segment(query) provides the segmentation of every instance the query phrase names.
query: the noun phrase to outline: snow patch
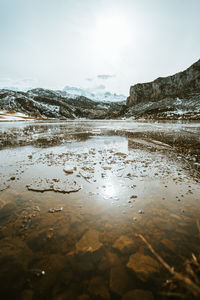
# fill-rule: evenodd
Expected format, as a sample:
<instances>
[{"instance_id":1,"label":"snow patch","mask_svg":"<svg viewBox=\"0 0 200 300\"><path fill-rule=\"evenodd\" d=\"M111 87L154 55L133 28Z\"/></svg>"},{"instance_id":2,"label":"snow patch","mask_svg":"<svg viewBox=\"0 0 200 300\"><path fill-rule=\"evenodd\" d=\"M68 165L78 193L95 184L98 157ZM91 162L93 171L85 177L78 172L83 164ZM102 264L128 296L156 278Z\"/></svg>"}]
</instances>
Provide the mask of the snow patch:
<instances>
[{"instance_id":1,"label":"snow patch","mask_svg":"<svg viewBox=\"0 0 200 300\"><path fill-rule=\"evenodd\" d=\"M22 120L31 119L28 115L18 112L11 112L3 110L0 110L0 121L18 121Z\"/></svg>"}]
</instances>

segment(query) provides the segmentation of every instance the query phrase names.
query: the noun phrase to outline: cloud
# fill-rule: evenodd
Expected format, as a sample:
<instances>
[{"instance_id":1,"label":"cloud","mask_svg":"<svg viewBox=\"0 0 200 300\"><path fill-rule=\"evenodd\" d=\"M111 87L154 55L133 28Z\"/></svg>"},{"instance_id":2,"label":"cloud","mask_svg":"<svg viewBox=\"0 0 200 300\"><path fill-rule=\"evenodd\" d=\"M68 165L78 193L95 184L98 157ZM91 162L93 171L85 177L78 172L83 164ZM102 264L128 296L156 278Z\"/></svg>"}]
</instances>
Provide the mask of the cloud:
<instances>
[{"instance_id":1,"label":"cloud","mask_svg":"<svg viewBox=\"0 0 200 300\"><path fill-rule=\"evenodd\" d=\"M100 79L105 80L115 77L115 75L103 74L97 75L97 78Z\"/></svg>"},{"instance_id":2,"label":"cloud","mask_svg":"<svg viewBox=\"0 0 200 300\"><path fill-rule=\"evenodd\" d=\"M98 86L94 89L100 90L104 90L106 88L105 85L100 85Z\"/></svg>"},{"instance_id":3,"label":"cloud","mask_svg":"<svg viewBox=\"0 0 200 300\"><path fill-rule=\"evenodd\" d=\"M91 81L89 82L93 81L93 78L87 78L84 80Z\"/></svg>"},{"instance_id":4,"label":"cloud","mask_svg":"<svg viewBox=\"0 0 200 300\"><path fill-rule=\"evenodd\" d=\"M38 86L38 84L37 80L30 78L19 79L5 78L0 77L0 89L4 89L2 88L16 90L27 91L27 90Z\"/></svg>"}]
</instances>

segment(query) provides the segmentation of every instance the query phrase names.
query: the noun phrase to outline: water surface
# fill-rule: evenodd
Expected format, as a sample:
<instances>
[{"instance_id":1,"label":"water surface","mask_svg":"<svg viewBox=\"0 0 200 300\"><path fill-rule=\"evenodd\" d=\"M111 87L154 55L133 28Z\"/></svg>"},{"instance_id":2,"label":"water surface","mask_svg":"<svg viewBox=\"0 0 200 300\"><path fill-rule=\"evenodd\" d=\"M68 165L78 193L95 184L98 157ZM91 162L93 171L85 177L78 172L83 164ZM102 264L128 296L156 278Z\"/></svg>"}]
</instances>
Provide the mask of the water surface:
<instances>
[{"instance_id":1,"label":"water surface","mask_svg":"<svg viewBox=\"0 0 200 300\"><path fill-rule=\"evenodd\" d=\"M200 127L200 123L154 123L126 121L71 121L67 122L33 123L26 122L0 123L1 144L0 187L0 287L2 299L125 299L128 292L138 290L149 291L147 299L166 299L159 293L163 291L163 284L170 276L156 260L141 240L135 236L136 232L142 234L169 264L180 270L185 259L191 257L191 253L199 254L199 236L195 221L200 215L200 193L198 165L199 161L198 151ZM191 148L190 152L184 144L184 140Z\"/></svg>"}]
</instances>

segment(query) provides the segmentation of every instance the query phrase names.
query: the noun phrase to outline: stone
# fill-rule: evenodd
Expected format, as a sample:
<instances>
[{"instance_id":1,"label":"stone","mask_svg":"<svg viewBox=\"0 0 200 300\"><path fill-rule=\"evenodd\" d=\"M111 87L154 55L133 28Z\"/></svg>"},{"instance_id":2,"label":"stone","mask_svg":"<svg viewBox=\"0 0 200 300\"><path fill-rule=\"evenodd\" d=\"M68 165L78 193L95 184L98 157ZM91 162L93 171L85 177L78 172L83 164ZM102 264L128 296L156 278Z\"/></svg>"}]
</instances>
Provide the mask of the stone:
<instances>
[{"instance_id":1,"label":"stone","mask_svg":"<svg viewBox=\"0 0 200 300\"><path fill-rule=\"evenodd\" d=\"M33 298L34 293L33 290L27 289L25 290L24 290L21 296L20 300L32 300Z\"/></svg>"},{"instance_id":2,"label":"stone","mask_svg":"<svg viewBox=\"0 0 200 300\"><path fill-rule=\"evenodd\" d=\"M71 300L74 299L72 300L76 300L78 299L78 295L77 292L72 289L73 290L67 290L67 291L60 294L56 296L57 297L53 299L60 300L69 300L67 299Z\"/></svg>"},{"instance_id":3,"label":"stone","mask_svg":"<svg viewBox=\"0 0 200 300\"><path fill-rule=\"evenodd\" d=\"M133 195L129 198L134 199L138 198L137 197L137 195Z\"/></svg>"},{"instance_id":4,"label":"stone","mask_svg":"<svg viewBox=\"0 0 200 300\"><path fill-rule=\"evenodd\" d=\"M135 289L136 290L132 290L128 292L123 296L122 300L154 300L154 298L152 292L150 291Z\"/></svg>"},{"instance_id":5,"label":"stone","mask_svg":"<svg viewBox=\"0 0 200 300\"><path fill-rule=\"evenodd\" d=\"M101 299L110 300L110 294L107 287L106 286L105 281L100 277L95 277L90 281L88 290L92 297L97 297Z\"/></svg>"},{"instance_id":6,"label":"stone","mask_svg":"<svg viewBox=\"0 0 200 300\"><path fill-rule=\"evenodd\" d=\"M83 294L79 296L78 299L79 300L91 300L90 296L86 294Z\"/></svg>"},{"instance_id":7,"label":"stone","mask_svg":"<svg viewBox=\"0 0 200 300\"><path fill-rule=\"evenodd\" d=\"M63 209L63 207L56 207L58 208L53 208L49 209L49 211L47 212L52 213L61 212Z\"/></svg>"},{"instance_id":8,"label":"stone","mask_svg":"<svg viewBox=\"0 0 200 300\"><path fill-rule=\"evenodd\" d=\"M89 230L88 230L76 244L76 253L92 252L91 253L98 251L103 245L99 240L99 232L95 230L91 229Z\"/></svg>"},{"instance_id":9,"label":"stone","mask_svg":"<svg viewBox=\"0 0 200 300\"><path fill-rule=\"evenodd\" d=\"M109 269L114 266L121 265L121 262L117 254L112 252L107 252L105 256L102 256L99 264L98 267L101 272L103 271L103 272Z\"/></svg>"},{"instance_id":10,"label":"stone","mask_svg":"<svg viewBox=\"0 0 200 300\"><path fill-rule=\"evenodd\" d=\"M143 281L145 281L149 278L150 278L152 274L159 273L160 269L160 265L159 264L156 260L149 256L141 253L135 253L130 256L127 265L127 267L134 271L139 279Z\"/></svg>"},{"instance_id":11,"label":"stone","mask_svg":"<svg viewBox=\"0 0 200 300\"><path fill-rule=\"evenodd\" d=\"M66 174L73 174L74 170L74 168L70 166L65 166L63 170Z\"/></svg>"},{"instance_id":12,"label":"stone","mask_svg":"<svg viewBox=\"0 0 200 300\"><path fill-rule=\"evenodd\" d=\"M9 202L3 206L0 210L0 221L8 221L6 220L10 218L10 216L12 216L14 212L15 214L16 208L16 204L12 202Z\"/></svg>"},{"instance_id":13,"label":"stone","mask_svg":"<svg viewBox=\"0 0 200 300\"><path fill-rule=\"evenodd\" d=\"M167 247L169 249L174 252L176 251L176 247L175 243L168 239L165 239L161 240L161 243Z\"/></svg>"},{"instance_id":14,"label":"stone","mask_svg":"<svg viewBox=\"0 0 200 300\"><path fill-rule=\"evenodd\" d=\"M117 265L119 266L115 266L110 269L110 277L109 286L111 291L116 294L122 296L133 287L133 283L129 277L125 269L122 265Z\"/></svg>"},{"instance_id":15,"label":"stone","mask_svg":"<svg viewBox=\"0 0 200 300\"><path fill-rule=\"evenodd\" d=\"M114 248L120 251L121 252L126 251L131 249L134 244L133 240L126 236L120 236L114 243L112 246Z\"/></svg>"},{"instance_id":16,"label":"stone","mask_svg":"<svg viewBox=\"0 0 200 300\"><path fill-rule=\"evenodd\" d=\"M46 235L48 239L51 239L53 237L54 233L54 232L53 228L50 228L47 233Z\"/></svg>"}]
</instances>

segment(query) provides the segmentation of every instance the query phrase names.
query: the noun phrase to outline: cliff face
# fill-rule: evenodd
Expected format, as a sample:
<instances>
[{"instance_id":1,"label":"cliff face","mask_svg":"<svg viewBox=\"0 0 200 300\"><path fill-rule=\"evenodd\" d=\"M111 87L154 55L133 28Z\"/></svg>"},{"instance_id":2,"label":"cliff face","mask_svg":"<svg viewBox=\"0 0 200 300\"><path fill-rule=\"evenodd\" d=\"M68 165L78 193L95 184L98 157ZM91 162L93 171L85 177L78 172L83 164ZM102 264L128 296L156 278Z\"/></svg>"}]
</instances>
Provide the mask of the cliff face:
<instances>
[{"instance_id":1,"label":"cliff face","mask_svg":"<svg viewBox=\"0 0 200 300\"><path fill-rule=\"evenodd\" d=\"M130 95L127 99L126 104L130 107L136 104L151 102L156 102L166 98L172 98L176 99L177 97L182 98L187 98L194 93L200 92L200 60L199 60L184 71L171 76L165 77L160 77L152 82L145 83L141 83L134 85L130 87Z\"/></svg>"}]
</instances>

